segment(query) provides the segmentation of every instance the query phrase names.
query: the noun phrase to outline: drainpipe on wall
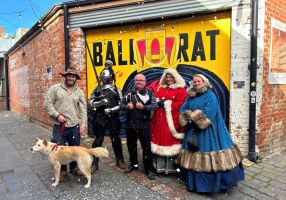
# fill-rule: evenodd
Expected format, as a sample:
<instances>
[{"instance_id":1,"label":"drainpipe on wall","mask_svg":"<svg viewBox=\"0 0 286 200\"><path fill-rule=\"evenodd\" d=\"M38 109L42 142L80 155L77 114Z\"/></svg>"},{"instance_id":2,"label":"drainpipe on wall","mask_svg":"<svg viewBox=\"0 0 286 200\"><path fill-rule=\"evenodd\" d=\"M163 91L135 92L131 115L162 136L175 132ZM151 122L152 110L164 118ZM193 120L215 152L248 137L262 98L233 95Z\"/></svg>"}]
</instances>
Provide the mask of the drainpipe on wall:
<instances>
[{"instance_id":1,"label":"drainpipe on wall","mask_svg":"<svg viewBox=\"0 0 286 200\"><path fill-rule=\"evenodd\" d=\"M10 102L9 87L9 82L8 67L8 56L5 52L4 57L4 61L5 77L5 85L6 95L5 93L6 99L6 110L9 111L10 111Z\"/></svg>"},{"instance_id":2,"label":"drainpipe on wall","mask_svg":"<svg viewBox=\"0 0 286 200\"><path fill-rule=\"evenodd\" d=\"M257 40L258 18L258 0L252 0L251 3L251 9L252 13L251 18L251 56L249 68L250 74L250 91L249 95L250 99L249 104L249 130L248 128L249 134L249 148L248 157L250 161L254 162L258 159L258 154L255 150L256 122L256 94L257 72Z\"/></svg>"},{"instance_id":3,"label":"drainpipe on wall","mask_svg":"<svg viewBox=\"0 0 286 200\"><path fill-rule=\"evenodd\" d=\"M69 57L69 33L68 16L68 10L67 5L64 5L64 37L65 53L65 67L66 71L70 66Z\"/></svg>"}]
</instances>

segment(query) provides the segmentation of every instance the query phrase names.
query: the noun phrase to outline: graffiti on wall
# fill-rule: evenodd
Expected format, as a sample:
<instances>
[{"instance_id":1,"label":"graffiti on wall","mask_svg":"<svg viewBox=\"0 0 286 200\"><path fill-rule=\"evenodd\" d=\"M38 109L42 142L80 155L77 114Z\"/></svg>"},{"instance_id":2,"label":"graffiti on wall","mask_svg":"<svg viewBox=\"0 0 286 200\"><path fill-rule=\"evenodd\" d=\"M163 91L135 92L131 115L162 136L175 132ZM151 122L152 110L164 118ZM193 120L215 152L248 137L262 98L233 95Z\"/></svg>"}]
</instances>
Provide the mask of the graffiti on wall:
<instances>
[{"instance_id":1,"label":"graffiti on wall","mask_svg":"<svg viewBox=\"0 0 286 200\"><path fill-rule=\"evenodd\" d=\"M108 59L113 61L116 78L117 87L122 89L123 93L134 86L134 78L137 73L143 73L146 77L150 87L154 86L160 78L165 68L176 68L186 81L187 85L194 75L198 73L204 74L211 82L214 86L214 91L220 103L225 120L228 122L229 94L230 80L230 13L220 13L222 14L203 16L196 18L186 18L175 21L171 20L135 25L123 26L91 30L86 33L89 47L92 53L95 67L98 72L102 71L104 62ZM87 57L87 85L89 95L97 84L91 61Z\"/></svg>"},{"instance_id":2,"label":"graffiti on wall","mask_svg":"<svg viewBox=\"0 0 286 200\"><path fill-rule=\"evenodd\" d=\"M11 91L13 98L14 99L21 103L21 105L25 108L29 108L30 106L29 97L29 93L28 74L28 66L25 66L12 71L11 72L11 79L9 80L15 81L10 85L12 86Z\"/></svg>"}]
</instances>

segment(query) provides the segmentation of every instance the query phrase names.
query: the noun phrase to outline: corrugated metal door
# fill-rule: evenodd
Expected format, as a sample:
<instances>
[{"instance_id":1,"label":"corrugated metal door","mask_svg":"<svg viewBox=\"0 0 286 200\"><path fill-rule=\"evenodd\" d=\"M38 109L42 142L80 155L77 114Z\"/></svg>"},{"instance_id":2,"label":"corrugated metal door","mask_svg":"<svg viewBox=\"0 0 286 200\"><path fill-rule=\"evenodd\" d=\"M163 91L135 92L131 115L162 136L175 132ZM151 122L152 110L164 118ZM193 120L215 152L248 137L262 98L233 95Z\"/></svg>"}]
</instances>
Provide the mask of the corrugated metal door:
<instances>
[{"instance_id":1,"label":"corrugated metal door","mask_svg":"<svg viewBox=\"0 0 286 200\"><path fill-rule=\"evenodd\" d=\"M70 14L69 19L69 25L71 28L78 27L84 28L91 27L96 27L116 24L120 24L136 22L141 22L145 20L156 19L160 19L168 17L175 17L188 15L198 13L202 13L218 11L224 9L231 8L234 4L238 4L238 1L234 0L175 0L177 1L171 0L173 1L157 1L146 3L139 3L135 5L131 5L111 8L79 13L74 13Z\"/></svg>"}]
</instances>

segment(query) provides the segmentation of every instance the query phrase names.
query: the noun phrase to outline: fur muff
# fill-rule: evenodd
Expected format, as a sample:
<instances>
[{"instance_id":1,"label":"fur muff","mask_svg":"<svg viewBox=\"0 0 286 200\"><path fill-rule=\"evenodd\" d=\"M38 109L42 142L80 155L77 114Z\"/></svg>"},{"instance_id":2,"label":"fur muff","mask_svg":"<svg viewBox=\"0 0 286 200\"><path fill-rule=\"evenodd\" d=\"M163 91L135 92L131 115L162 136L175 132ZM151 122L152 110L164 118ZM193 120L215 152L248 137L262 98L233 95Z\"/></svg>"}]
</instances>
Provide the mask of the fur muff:
<instances>
[{"instance_id":1,"label":"fur muff","mask_svg":"<svg viewBox=\"0 0 286 200\"><path fill-rule=\"evenodd\" d=\"M188 111L190 110L180 113L179 117L179 121L180 127L185 127L187 124L189 120L189 117L188 117L191 113L193 111Z\"/></svg>"},{"instance_id":2,"label":"fur muff","mask_svg":"<svg viewBox=\"0 0 286 200\"><path fill-rule=\"evenodd\" d=\"M202 111L203 110L195 110L193 111L188 111L181 113L179 118L179 122L181 126L185 126L188 122L189 119L196 124L199 128L203 130L210 126L212 122L208 119Z\"/></svg>"}]
</instances>

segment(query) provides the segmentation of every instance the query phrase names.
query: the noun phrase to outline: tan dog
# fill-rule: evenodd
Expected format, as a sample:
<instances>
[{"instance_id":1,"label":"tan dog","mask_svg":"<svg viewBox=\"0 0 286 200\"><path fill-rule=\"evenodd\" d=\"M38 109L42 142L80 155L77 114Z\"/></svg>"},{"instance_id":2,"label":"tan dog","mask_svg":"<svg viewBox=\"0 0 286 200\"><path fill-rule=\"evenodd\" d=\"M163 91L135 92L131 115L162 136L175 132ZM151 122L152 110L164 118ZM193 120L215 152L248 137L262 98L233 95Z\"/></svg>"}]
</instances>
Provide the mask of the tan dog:
<instances>
[{"instance_id":1,"label":"tan dog","mask_svg":"<svg viewBox=\"0 0 286 200\"><path fill-rule=\"evenodd\" d=\"M37 138L37 144L31 148L31 152L40 152L48 156L50 160L54 167L55 173L55 181L52 186L58 185L59 181L60 173L60 169L62 164L67 164L73 161L76 161L79 168L84 175L87 179L87 183L84 187L89 189L91 182L91 167L93 159L92 155L100 158L103 157L108 157L108 150L104 148L100 147L88 149L80 146L57 146L57 144L44 140Z\"/></svg>"}]
</instances>

